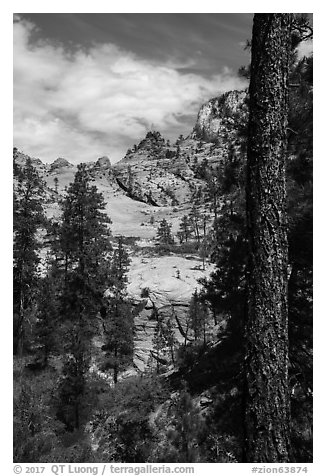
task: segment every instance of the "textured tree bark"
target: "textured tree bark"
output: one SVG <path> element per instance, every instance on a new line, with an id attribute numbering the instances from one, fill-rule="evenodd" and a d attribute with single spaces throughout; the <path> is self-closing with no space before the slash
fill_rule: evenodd
<path id="1" fill-rule="evenodd" d="M 287 231 L 286 208 L 285 163 L 287 140 L 286 132 L 288 107 L 287 81 L 288 77 L 292 14 L 255 14 L 253 28 L 251 75 L 249 90 L 249 129 L 247 159 L 247 214 L 249 247 L 248 286 L 248 307 L 245 330 L 245 462 L 288 462 L 290 458 L 289 427 L 288 356 L 287 285 Z"/>

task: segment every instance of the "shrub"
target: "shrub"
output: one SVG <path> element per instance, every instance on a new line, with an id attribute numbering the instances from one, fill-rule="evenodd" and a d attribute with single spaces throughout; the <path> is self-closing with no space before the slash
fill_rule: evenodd
<path id="1" fill-rule="evenodd" d="M 147 298 L 149 297 L 149 293 L 150 289 L 147 287 L 143 288 L 142 288 L 140 296 L 143 298 Z"/>

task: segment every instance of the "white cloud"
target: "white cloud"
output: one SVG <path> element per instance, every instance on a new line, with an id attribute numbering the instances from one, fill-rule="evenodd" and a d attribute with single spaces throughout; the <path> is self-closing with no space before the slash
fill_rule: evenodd
<path id="1" fill-rule="evenodd" d="M 308 56 L 307 57 L 311 55 L 313 51 L 313 42 L 312 40 L 308 40 L 306 41 L 302 41 L 297 48 L 298 58 L 300 59 L 304 57 L 304 56 Z"/>
<path id="2" fill-rule="evenodd" d="M 108 155 L 115 161 L 121 158 L 129 147 L 140 140 L 152 124 L 163 134 L 172 131 L 176 134 L 190 132 L 178 117 L 182 115 L 195 115 L 202 102 L 226 90 L 243 87 L 244 83 L 226 68 L 222 72 L 209 79 L 191 73 L 182 73 L 182 65 L 178 66 L 172 58 L 167 64 L 155 64 L 140 58 L 111 44 L 97 45 L 86 51 L 80 49 L 74 53 L 68 52 L 62 47 L 43 41 L 31 44 L 30 39 L 34 25 L 20 18 L 14 25 L 14 144 L 29 154 L 50 162 L 60 155 L 73 162 L 93 160 L 102 155 Z"/>

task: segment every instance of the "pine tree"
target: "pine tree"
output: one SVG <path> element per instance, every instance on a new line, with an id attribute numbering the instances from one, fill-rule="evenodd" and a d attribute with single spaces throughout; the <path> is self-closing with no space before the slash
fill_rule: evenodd
<path id="1" fill-rule="evenodd" d="M 165 429 L 166 437 L 166 441 L 163 440 L 163 444 L 159 445 L 157 451 L 157 460 L 160 462 L 167 462 L 172 463 L 180 462 L 195 463 L 201 461 L 200 448 L 200 444 L 204 431 L 204 424 L 198 408 L 194 404 L 185 384 L 183 382 L 183 388 L 178 395 L 173 398 L 171 407 L 169 409 L 169 421 L 168 430 Z"/>
<path id="2" fill-rule="evenodd" d="M 130 259 L 127 252 L 123 246 L 122 237 L 118 238 L 118 247 L 114 251 L 109 272 L 109 281 L 110 289 L 105 304 L 101 310 L 102 323 L 105 343 L 102 348 L 105 354 L 105 361 L 102 367 L 103 370 L 112 369 L 114 383 L 117 384 L 119 372 L 132 362 L 133 352 L 133 338 L 134 330 L 132 308 L 131 303 L 126 296 L 127 274 L 130 264 Z"/>
<path id="3" fill-rule="evenodd" d="M 173 237 L 171 231 L 172 225 L 167 222 L 166 219 L 162 219 L 159 225 L 157 232 L 157 236 L 161 244 L 173 244 L 174 242 Z"/>
<path id="4" fill-rule="evenodd" d="M 193 228 L 192 223 L 190 219 L 187 215 L 184 215 L 181 220 L 180 223 L 180 231 L 183 235 L 186 242 L 191 238 L 193 232 Z"/>
<path id="5" fill-rule="evenodd" d="M 246 267 L 248 259 L 248 251 L 246 235 L 245 196 L 243 189 L 238 189 L 232 204 L 226 199 L 220 210 L 220 216 L 215 220 L 208 236 L 208 244 L 210 252 L 211 260 L 216 266 L 216 271 L 214 271 L 209 279 L 200 279 L 200 284 L 204 285 L 201 295 L 206 302 L 208 302 L 215 318 L 215 323 L 218 314 L 222 315 L 228 319 L 228 328 L 234 336 L 240 337 L 243 332 L 245 301 L 245 289 Z"/>
<path id="6" fill-rule="evenodd" d="M 208 239 L 204 235 L 199 251 L 200 257 L 202 258 L 203 270 L 205 270 L 205 268 L 206 260 L 209 248 L 209 244 Z"/>
<path id="7" fill-rule="evenodd" d="M 174 446 L 180 450 L 180 461 L 190 462 L 194 462 L 198 461 L 200 457 L 199 452 L 200 445 L 198 443 L 203 426 L 199 411 L 194 405 L 190 394 L 185 387 L 180 393 L 175 409 L 175 418 L 173 422 L 175 430 L 174 439 Z"/>
<path id="8" fill-rule="evenodd" d="M 55 193 L 58 194 L 58 183 L 59 181 L 57 177 L 54 178 Z"/>
<path id="9" fill-rule="evenodd" d="M 208 316 L 207 310 L 205 305 L 200 299 L 197 288 L 191 298 L 189 309 L 189 327 L 193 330 L 194 334 L 195 341 L 199 340 L 199 339 L 203 338 L 204 345 L 206 342 L 206 330 L 207 326 Z"/>
<path id="10" fill-rule="evenodd" d="M 62 251 L 67 257 L 67 271 L 75 270 L 80 275 L 82 280 L 91 282 L 90 278 L 95 279 L 99 272 L 98 268 L 101 260 L 106 257 L 111 248 L 110 241 L 110 231 L 108 227 L 111 221 L 105 212 L 105 203 L 102 194 L 98 192 L 96 187 L 91 185 L 91 180 L 85 164 L 80 164 L 76 173 L 74 181 L 68 188 L 66 196 L 62 204 L 63 213 L 62 216 L 62 223 L 59 230 L 59 235 L 60 247 Z"/>
<path id="11" fill-rule="evenodd" d="M 288 462 L 290 457 L 289 428 L 288 353 L 287 265 L 287 256 L 285 174 L 285 160 L 287 144 L 287 124 L 288 100 L 287 85 L 291 44 L 291 14 L 255 14 L 253 28 L 249 112 L 247 207 L 249 246 L 248 301 L 245 341 L 246 410 L 245 415 L 245 426 L 246 430 L 245 451 L 246 462 Z"/>
<path id="12" fill-rule="evenodd" d="M 81 163 L 78 167 L 74 181 L 68 188 L 62 207 L 63 211 L 62 222 L 59 226 L 57 232 L 58 243 L 65 262 L 64 271 L 64 287 L 62 291 L 60 301 L 63 333 L 65 337 L 64 342 L 66 357 L 63 375 L 59 391 L 66 412 L 58 411 L 68 428 L 79 428 L 81 423 L 81 414 L 82 404 L 86 383 L 86 376 L 90 363 L 90 348 L 91 340 L 96 330 L 96 317 L 103 304 L 103 294 L 108 284 L 107 276 L 108 272 L 110 244 L 110 231 L 108 227 L 110 220 L 104 211 L 105 207 L 103 197 L 91 183 L 90 177 L 85 165 Z"/>
<path id="13" fill-rule="evenodd" d="M 89 359 L 84 349 L 80 344 L 76 342 L 74 347 L 72 347 L 72 355 L 68 355 L 64 363 L 62 373 L 62 377 L 59 384 L 58 391 L 58 400 L 59 400 L 57 412 L 56 414 L 59 420 L 65 423 L 66 429 L 70 431 L 78 430 L 84 420 L 85 402 L 84 398 L 86 389 L 86 375 L 89 368 Z M 75 333 L 74 338 L 78 337 Z"/>
<path id="14" fill-rule="evenodd" d="M 295 461 L 312 461 L 312 417 L 313 359 L 312 355 L 313 323 L 313 175 L 313 106 L 312 57 L 301 59 L 295 66 L 294 73 L 290 79 L 291 83 L 300 80 L 300 87 L 292 88 L 290 92 L 289 135 L 289 153 L 293 157 L 287 163 L 288 178 L 287 182 L 288 190 L 288 213 L 289 229 L 288 233 L 289 249 L 289 269 L 291 269 L 288 285 L 289 325 L 289 352 L 290 362 L 289 377 L 292 396 L 291 401 L 292 437 Z"/>
<path id="15" fill-rule="evenodd" d="M 45 225 L 46 220 L 43 209 L 42 202 L 44 195 L 44 184 L 40 178 L 37 170 L 33 167 L 30 159 L 28 158 L 24 167 L 20 168 L 16 163 L 14 170 L 16 180 L 14 183 L 14 217 L 13 221 L 14 241 L 13 256 L 14 260 L 13 275 L 14 281 L 13 285 L 14 301 L 14 352 L 22 355 L 25 345 L 25 328 L 28 316 L 35 302 L 35 292 L 37 288 L 38 278 L 38 267 L 40 260 L 38 253 L 41 245 L 37 238 L 37 233 L 39 228 Z"/>
<path id="16" fill-rule="evenodd" d="M 113 369 L 113 380 L 115 385 L 118 381 L 118 377 L 119 373 L 132 363 L 133 351 L 133 337 L 134 333 L 132 307 L 130 302 L 121 293 L 118 295 L 114 295 L 110 297 L 107 304 L 101 311 L 102 321 L 105 343 L 102 348 L 105 354 L 105 360 L 102 366 L 103 370 Z"/>
<path id="17" fill-rule="evenodd" d="M 195 234 L 198 244 L 200 243 L 200 234 L 201 218 L 200 213 L 198 207 L 194 204 L 190 212 L 189 218 L 192 225 L 193 229 L 195 232 Z"/>
<path id="18" fill-rule="evenodd" d="M 59 321 L 60 289 L 61 285 L 59 272 L 54 263 L 53 266 L 49 265 L 49 269 L 47 275 L 40 280 L 39 290 L 37 298 L 37 306 L 36 315 L 37 319 L 34 332 L 37 350 L 36 353 L 36 360 L 35 364 L 40 368 L 46 367 L 51 354 L 60 352 L 59 337 L 57 330 Z"/>
<path id="19" fill-rule="evenodd" d="M 293 459 L 297 461 L 309 461 L 312 457 L 311 439 L 304 437 L 302 433 L 309 434 L 307 428 L 312 422 L 312 400 L 311 396 L 312 382 L 312 58 L 307 58 L 295 61 L 289 82 L 299 86 L 290 88 L 289 95 L 290 107 L 288 135 L 289 141 L 287 166 L 289 266 L 290 275 L 288 288 L 289 310 L 289 354 L 290 362 L 289 375 L 290 389 L 292 393 L 291 404 L 292 436 L 295 452 Z M 248 250 L 245 208 L 245 160 L 241 156 L 245 147 L 239 147 L 238 162 L 234 164 L 233 179 L 229 181 L 230 175 L 226 162 L 218 174 L 217 190 L 223 202 L 213 226 L 212 235 L 213 245 L 211 259 L 216 265 L 216 269 L 209 279 L 199 280 L 204 287 L 200 294 L 210 306 L 216 324 L 220 317 L 227 320 L 226 336 L 234 351 L 234 355 L 241 365 L 239 350 L 243 347 L 244 335 L 243 331 L 247 299 L 246 292 L 246 270 L 248 262 Z M 240 135 L 235 142 L 241 146 Z"/>
<path id="20" fill-rule="evenodd" d="M 123 245 L 123 239 L 120 235 L 118 238 L 118 247 L 114 250 L 112 260 L 110 266 L 110 281 L 111 286 L 115 288 L 115 292 L 118 294 L 124 291 L 128 282 L 127 274 L 129 270 L 130 266 L 131 260 L 128 253 Z"/>

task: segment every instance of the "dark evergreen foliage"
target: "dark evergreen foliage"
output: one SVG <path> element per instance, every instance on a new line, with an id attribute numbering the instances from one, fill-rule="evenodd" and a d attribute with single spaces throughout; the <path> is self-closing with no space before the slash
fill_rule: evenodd
<path id="1" fill-rule="evenodd" d="M 35 295 L 39 278 L 39 255 L 40 243 L 37 235 L 40 228 L 45 226 L 46 221 L 43 209 L 42 202 L 44 194 L 44 185 L 37 171 L 33 166 L 31 160 L 28 158 L 24 167 L 19 167 L 15 159 L 16 150 L 14 150 L 14 179 L 13 227 L 14 235 L 13 257 L 14 263 L 13 269 L 14 339 L 14 352 L 22 355 L 26 348 L 26 327 L 32 310 L 35 303 Z"/>
<path id="2" fill-rule="evenodd" d="M 76 173 L 74 182 L 69 186 L 65 197 L 62 203 L 62 220 L 57 230 L 57 240 L 60 252 L 64 256 L 63 281 L 63 286 L 60 296 L 60 330 L 63 341 L 63 350 L 66 356 L 64 365 L 62 378 L 59 387 L 59 407 L 57 415 L 66 425 L 68 430 L 79 429 L 83 418 L 83 410 L 86 382 L 86 374 L 89 369 L 91 357 L 91 339 L 96 334 L 98 326 L 96 317 L 102 306 L 103 294 L 108 285 L 109 253 L 111 249 L 109 224 L 110 220 L 104 210 L 105 204 L 102 196 L 92 184 L 85 165 L 79 165 Z"/>
<path id="3" fill-rule="evenodd" d="M 171 231 L 172 226 L 168 223 L 166 219 L 162 219 L 157 230 L 157 237 L 160 243 L 164 245 L 169 245 L 174 243 L 174 240 Z"/>
<path id="4" fill-rule="evenodd" d="M 132 364 L 134 328 L 131 303 L 126 296 L 127 274 L 130 263 L 130 258 L 122 243 L 122 237 L 119 237 L 118 246 L 114 251 L 110 267 L 110 293 L 107 297 L 101 309 L 102 326 L 104 335 L 105 342 L 101 349 L 105 352 L 105 360 L 102 365 L 102 370 L 112 369 L 114 383 L 116 384 L 118 380 L 118 373 L 127 368 L 127 366 Z"/>

